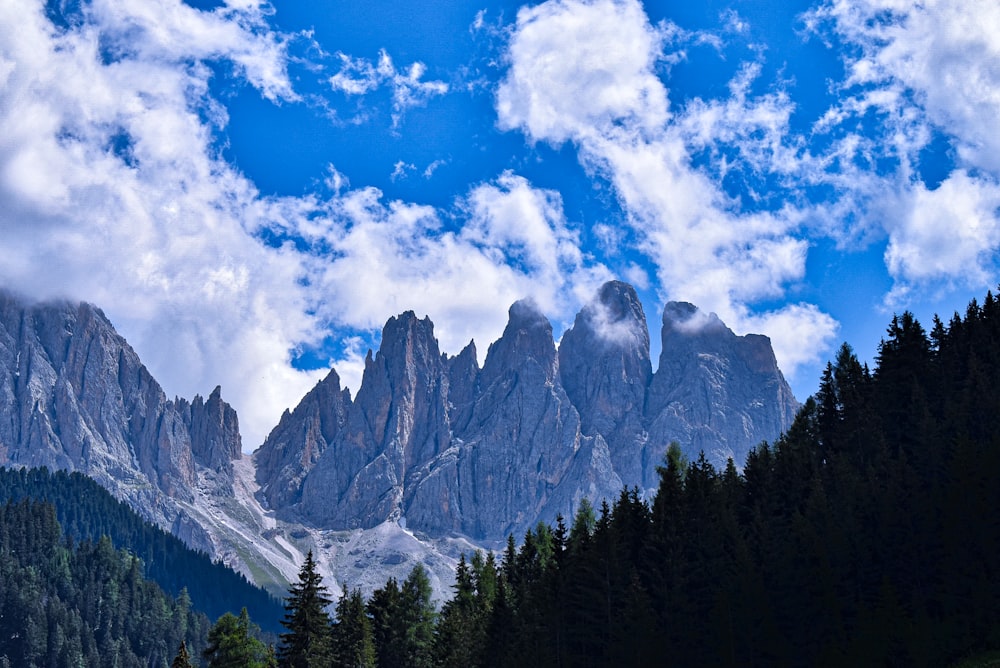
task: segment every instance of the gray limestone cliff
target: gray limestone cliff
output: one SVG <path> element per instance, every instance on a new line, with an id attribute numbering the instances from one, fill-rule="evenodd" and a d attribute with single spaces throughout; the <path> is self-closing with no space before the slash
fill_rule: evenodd
<path id="1" fill-rule="evenodd" d="M 594 300 L 583 308 L 576 318 L 573 326 L 564 333 L 559 348 L 560 377 L 566 392 L 581 416 L 583 432 L 588 435 L 600 435 L 608 445 L 615 471 L 628 484 L 636 484 L 642 479 L 645 438 L 643 420 L 645 396 L 652 377 L 648 328 L 642 306 L 632 286 L 613 280 L 603 286 Z"/>
<path id="2" fill-rule="evenodd" d="M 453 358 L 441 354 L 429 319 L 420 320 L 410 311 L 388 321 L 379 351 L 367 358 L 362 384 L 353 402 L 343 402 L 344 412 L 339 428 L 328 437 L 310 442 L 318 403 L 339 389 L 321 384 L 280 424 L 254 456 L 263 501 L 289 519 L 300 519 L 328 529 L 369 528 L 390 519 L 431 535 L 459 534 L 482 540 L 502 540 L 509 532 L 520 533 L 541 520 L 553 521 L 558 514 L 569 515 L 584 494 L 593 498 L 616 494 L 621 485 L 602 436 L 582 434 L 580 417 L 559 382 L 559 362 L 550 324 L 531 302 L 518 302 L 512 306 L 504 335 L 490 347 L 484 367 L 479 370 L 473 343 Z"/>
<path id="3" fill-rule="evenodd" d="M 304 478 L 311 471 L 331 442 L 335 440 L 344 427 L 351 402 L 350 393 L 346 388 L 341 389 L 339 376 L 333 370 L 312 389 L 292 412 L 285 411 L 278 424 L 255 454 L 256 479 L 262 490 L 261 496 L 277 507 L 289 507 L 299 502 Z"/>
<path id="4" fill-rule="evenodd" d="M 219 387 L 207 399 L 170 401 L 125 340 L 117 334 L 103 313 L 92 305 L 55 302 L 32 304 L 0 291 L 0 466 L 40 466 L 84 472 L 138 510 L 145 518 L 182 535 L 192 546 L 213 552 L 207 533 L 187 517 L 179 504 L 193 501 L 200 473 L 207 473 L 222 486 L 232 482 L 234 459 L 239 457 L 241 447 L 236 412 L 222 400 Z"/>
<path id="5" fill-rule="evenodd" d="M 510 307 L 509 320 L 501 339 L 491 345 L 477 384 L 469 416 L 454 433 L 452 446 L 446 455 L 428 463 L 407 499 L 406 516 L 409 525 L 434 534 L 459 533 L 479 539 L 500 540 L 510 533 L 519 535 L 539 521 L 552 522 L 558 514 L 569 515 L 584 494 L 595 497 L 616 493 L 622 483 L 612 469 L 604 441 L 582 435 L 579 416 L 558 381 L 558 361 L 551 325 L 532 302 L 520 301 Z M 459 405 L 468 402 L 468 395 L 455 395 Z"/>
<path id="6" fill-rule="evenodd" d="M 513 304 L 503 336 L 491 345 L 481 370 L 472 343 L 454 358 L 440 353 L 431 322 L 408 312 L 387 322 L 379 352 L 368 356 L 362 384 L 354 401 L 341 397 L 338 383 L 320 384 L 279 426 L 255 455 L 262 499 L 282 516 L 330 529 L 367 528 L 392 519 L 432 536 L 460 535 L 493 542 L 574 510 L 581 498 L 615 497 L 624 484 L 654 492 L 667 445 L 675 439 L 692 460 L 702 451 L 720 468 L 730 456 L 740 466 L 751 448 L 775 437 L 790 424 L 798 405 L 777 366 L 768 338 L 757 335 L 737 336 L 713 315 L 705 315 L 689 304 L 671 303 L 664 310 L 660 367 L 652 373 L 648 330 L 642 306 L 632 286 L 609 281 L 580 313 L 556 349 L 551 325 L 530 300 Z M 318 438 L 317 406 L 324 401 L 339 405 L 337 428 Z"/>
<path id="7" fill-rule="evenodd" d="M 729 457 L 740 467 L 751 448 L 766 440 L 772 440 L 791 424 L 799 405 L 778 368 L 769 338 L 761 335 L 736 336 L 715 314 L 705 314 L 689 303 L 671 302 L 665 306 L 662 321 L 662 348 L 658 368 L 649 387 L 645 408 L 649 446 L 660 459 L 671 441 L 677 440 L 690 458 L 704 450 L 710 462 L 721 468 Z M 643 483 L 648 486 L 655 483 L 655 470 L 646 469 Z"/>
<path id="8" fill-rule="evenodd" d="M 321 526 L 344 528 L 369 528 L 385 520 L 401 517 L 403 491 L 419 465 L 433 458 L 447 448 L 450 442 L 448 414 L 448 375 L 429 319 L 419 320 L 412 311 L 389 320 L 383 330 L 381 348 L 373 358 L 369 351 L 361 385 L 354 402 L 348 408 L 343 429 L 321 455 L 313 468 L 305 477 L 298 511 L 308 520 Z"/>

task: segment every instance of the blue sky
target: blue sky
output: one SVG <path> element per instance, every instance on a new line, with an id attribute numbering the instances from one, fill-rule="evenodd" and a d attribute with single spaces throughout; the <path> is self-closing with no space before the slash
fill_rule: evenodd
<path id="1" fill-rule="evenodd" d="M 239 411 L 247 450 L 257 447 L 270 428 L 332 364 L 355 391 L 365 355 L 388 317 L 408 309 L 431 316 L 443 350 L 454 355 L 473 337 L 481 357 L 503 329 L 511 302 L 533 297 L 561 334 L 603 281 L 617 277 L 636 285 L 656 342 L 664 302 L 683 299 L 718 314 L 734 331 L 767 333 L 799 399 L 815 391 L 821 368 L 843 340 L 870 361 L 892 313 L 909 309 L 928 325 L 934 312 L 947 316 L 997 285 L 1000 233 L 1000 6 L 991 0 L 869 0 L 654 2 L 624 0 L 454 3 L 124 0 L 69 1 L 8 0 L 0 11 L 0 283 L 28 296 L 85 299 L 101 306 L 171 395 L 207 394 L 217 383 Z"/>

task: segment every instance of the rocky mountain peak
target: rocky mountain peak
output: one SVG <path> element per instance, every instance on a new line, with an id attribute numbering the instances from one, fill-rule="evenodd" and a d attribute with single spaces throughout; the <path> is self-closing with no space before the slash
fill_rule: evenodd
<path id="1" fill-rule="evenodd" d="M 712 336 L 726 338 L 731 338 L 736 336 L 715 313 L 704 313 L 696 306 L 687 302 L 678 302 L 672 301 L 665 305 L 662 318 L 663 329 L 662 334 L 664 340 L 685 337 L 696 337 L 704 338 Z"/>
<path id="2" fill-rule="evenodd" d="M 346 422 L 347 411 L 352 403 L 348 389 L 340 387 L 340 378 L 333 369 L 309 392 L 292 412 L 285 411 L 278 424 L 254 455 L 256 481 L 260 486 L 262 498 L 267 505 L 280 508 L 292 506 L 300 500 L 302 483 L 305 477 L 318 461 L 329 445 L 338 437 Z"/>
<path id="3" fill-rule="evenodd" d="M 191 436 L 192 453 L 198 463 L 207 468 L 227 476 L 231 483 L 232 473 L 232 462 L 240 458 L 242 451 L 242 444 L 236 411 L 221 398 L 221 386 L 217 386 L 206 401 L 198 394 L 189 404 L 183 400 L 176 401 L 178 408 Z"/>
<path id="4" fill-rule="evenodd" d="M 240 456 L 241 443 L 236 412 L 223 401 L 219 387 L 205 399 L 169 401 L 127 342 L 118 335 L 102 311 L 90 304 L 60 301 L 29 303 L 5 292 L 0 295 L 0 375 L 0 465 L 45 466 L 84 472 L 133 506 L 148 519 L 166 528 L 192 527 L 183 537 L 196 548 L 213 551 L 205 532 L 191 522 L 184 505 L 193 501 L 199 478 L 203 473 L 213 478 L 220 494 L 232 483 L 232 461 Z"/>
<path id="5" fill-rule="evenodd" d="M 642 305 L 632 286 L 619 281 L 611 281 L 602 286 L 596 298 L 585 306 L 576 317 L 573 326 L 564 333 L 559 348 L 559 367 L 561 380 L 567 395 L 580 415 L 582 432 L 586 435 L 600 435 L 608 445 L 615 468 L 624 480 L 641 480 L 642 414 L 646 391 L 652 377 L 648 330 Z"/>
<path id="6" fill-rule="evenodd" d="M 453 432 L 461 432 L 468 423 L 475 400 L 480 370 L 478 364 L 477 353 L 474 341 L 470 342 L 456 357 L 447 359 L 445 363 L 449 384 L 449 416 Z"/>
<path id="7" fill-rule="evenodd" d="M 536 367 L 545 378 L 551 380 L 555 373 L 556 351 L 551 324 L 533 300 L 525 299 L 516 302 L 510 307 L 508 322 L 500 339 L 490 345 L 482 373 L 482 384 L 489 384 L 506 373 L 529 365 Z"/>
<path id="8" fill-rule="evenodd" d="M 578 318 L 582 316 L 599 336 L 612 343 L 619 343 L 626 339 L 635 339 L 640 349 L 645 348 L 648 352 L 649 344 L 649 333 L 643 307 L 633 287 L 621 281 L 609 281 L 600 288 L 597 299 L 585 306 Z"/>
<path id="9" fill-rule="evenodd" d="M 305 476 L 301 491 L 300 511 L 313 522 L 343 527 L 371 527 L 388 518 L 399 518 L 402 512 L 403 492 L 407 477 L 415 466 L 434 457 L 448 446 L 451 436 L 448 411 L 449 375 L 429 318 L 419 319 L 411 310 L 389 319 L 383 329 L 381 346 L 373 358 L 369 355 L 355 400 L 347 407 L 343 427 L 320 456 L 311 472 Z"/>
<path id="10" fill-rule="evenodd" d="M 650 444 L 663 449 L 673 440 L 679 441 L 691 457 L 703 450 L 712 463 L 721 468 L 729 457 L 740 466 L 750 449 L 764 440 L 771 440 L 790 424 L 798 405 L 776 363 L 769 339 L 760 335 L 737 336 L 714 313 L 706 314 L 688 302 L 668 302 L 664 309 L 659 366 L 649 387 L 646 400 L 646 420 Z"/>

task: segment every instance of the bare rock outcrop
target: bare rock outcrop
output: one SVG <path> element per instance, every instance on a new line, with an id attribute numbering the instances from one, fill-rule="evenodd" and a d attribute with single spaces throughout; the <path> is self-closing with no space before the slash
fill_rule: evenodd
<path id="1" fill-rule="evenodd" d="M 93 305 L 54 302 L 32 304 L 0 291 L 0 466 L 40 466 L 84 472 L 138 510 L 143 516 L 168 530 L 186 524 L 180 504 L 193 501 L 200 471 L 209 471 L 224 485 L 232 480 L 232 460 L 240 456 L 239 426 L 235 411 L 223 401 L 218 387 L 205 402 L 199 395 L 192 400 L 169 400 L 126 341 L 118 335 L 103 313 Z M 187 532 L 191 546 L 212 552 L 206 533 L 193 529 Z"/>

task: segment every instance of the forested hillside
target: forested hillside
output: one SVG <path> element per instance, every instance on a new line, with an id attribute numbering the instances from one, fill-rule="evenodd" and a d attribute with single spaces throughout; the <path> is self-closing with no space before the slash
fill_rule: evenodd
<path id="1" fill-rule="evenodd" d="M 168 665 L 182 642 L 195 653 L 203 649 L 210 624 L 207 616 L 191 609 L 191 601 L 184 590 L 176 599 L 167 595 L 155 584 L 142 578 L 140 560 L 124 550 L 115 550 L 108 538 L 68 545 L 63 540 L 53 504 L 24 500 L 0 505 L 0 666 L 31 668 L 35 666 L 103 666 L 138 667 Z"/>
<path id="2" fill-rule="evenodd" d="M 876 369 L 868 370 L 845 343 L 826 370 L 816 397 L 806 402 L 788 433 L 753 450 L 741 472 L 732 464 L 718 472 L 702 457 L 688 465 L 674 446 L 660 471 L 659 490 L 651 506 L 626 489 L 612 506 L 581 507 L 570 525 L 537 526 L 498 558 L 478 554 L 460 564 L 454 597 L 439 612 L 432 644 L 412 648 L 404 661 L 385 662 L 381 636 L 374 632 L 374 652 L 366 650 L 364 623 L 342 619 L 361 631 L 334 633 L 333 639 L 353 638 L 353 645 L 334 647 L 334 656 L 355 656 L 351 665 L 394 665 L 573 666 L 674 665 L 678 666 L 871 665 L 942 666 L 1000 646 L 1000 368 L 1000 303 L 989 293 L 981 306 L 973 301 L 963 316 L 935 322 L 929 335 L 910 313 L 894 318 L 878 351 Z M 377 621 L 385 589 L 368 603 L 368 622 Z"/>
<path id="3" fill-rule="evenodd" d="M 204 553 L 193 551 L 172 535 L 143 520 L 127 505 L 116 500 L 105 489 L 81 473 L 51 472 L 46 469 L 0 469 L 0 503 L 10 500 L 32 499 L 49 501 L 55 508 L 56 516 L 66 535 L 77 542 L 86 540 L 95 543 L 103 536 L 109 537 L 114 548 L 127 550 L 140 559 L 144 576 L 154 581 L 168 593 L 176 597 L 182 589 L 187 588 L 194 608 L 205 613 L 213 620 L 227 612 L 237 612 L 245 606 L 256 623 L 273 633 L 281 629 L 279 622 L 283 613 L 281 605 L 264 590 L 251 584 L 246 578 L 220 563 L 215 563 Z"/>

